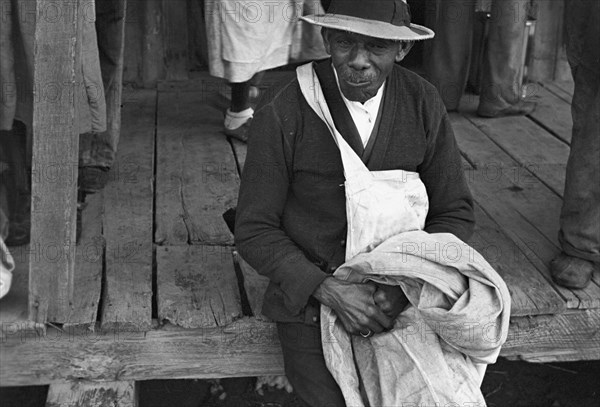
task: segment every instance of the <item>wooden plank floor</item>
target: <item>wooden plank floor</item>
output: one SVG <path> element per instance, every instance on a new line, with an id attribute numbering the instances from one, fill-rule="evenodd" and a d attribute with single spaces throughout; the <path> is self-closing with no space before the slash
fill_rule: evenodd
<path id="1" fill-rule="evenodd" d="M 82 240 L 77 248 L 76 299 L 68 323 L 46 327 L 27 322 L 28 263 L 30 256 L 43 256 L 43 249 L 27 246 L 12 249 L 17 262 L 13 290 L 0 301 L 0 321 L 2 325 L 0 380 L 3 385 L 45 384 L 75 377 L 90 380 L 132 380 L 168 378 L 221 377 L 281 373 L 281 360 L 273 328 L 259 312 L 266 281 L 236 256 L 232 235 L 222 215 L 236 205 L 239 176 L 245 162 L 246 144 L 227 139 L 221 132 L 227 87 L 220 81 L 203 74 L 185 82 L 162 82 L 156 91 L 126 90 L 123 106 L 123 125 L 117 165 L 113 167 L 111 181 L 102 194 L 88 198 Z M 537 89 L 539 107 L 530 117 L 483 119 L 476 116 L 477 96 L 467 96 L 459 112 L 450 115 L 464 160 L 464 170 L 476 201 L 477 226 L 470 244 L 484 255 L 507 282 L 512 298 L 512 331 L 501 355 L 535 361 L 600 359 L 600 341 L 597 337 L 597 325 L 600 320 L 600 275 L 586 290 L 571 290 L 553 285 L 548 272 L 549 261 L 559 252 L 557 232 L 571 124 L 569 103 L 572 91 L 568 84 L 551 84 Z M 24 340 L 19 330 L 43 336 L 46 332 L 75 332 L 77 338 L 95 330 L 94 341 L 41 343 Z M 34 372 L 23 369 L 22 357 L 34 359 L 47 348 L 48 352 Z M 264 79 L 269 85 L 293 75 L 289 72 L 273 72 Z M 75 351 L 74 360 L 61 356 L 60 364 L 52 356 Z M 124 336 L 120 331 L 134 331 Z"/>

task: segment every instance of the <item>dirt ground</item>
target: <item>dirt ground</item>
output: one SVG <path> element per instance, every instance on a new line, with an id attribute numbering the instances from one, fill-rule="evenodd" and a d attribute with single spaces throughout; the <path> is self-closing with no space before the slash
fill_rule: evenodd
<path id="1" fill-rule="evenodd" d="M 489 407 L 600 407 L 600 361 L 545 364 L 533 364 L 500 359 L 496 364 L 489 367 L 481 389 L 485 396 Z M 300 403 L 294 394 L 289 394 L 284 390 L 263 389 L 263 396 L 254 391 L 256 378 L 223 379 L 219 383 L 203 380 L 169 380 L 139 382 L 140 407 L 301 407 Z M 39 387 L 0 388 L 0 407 L 44 407 L 47 387 Z"/>

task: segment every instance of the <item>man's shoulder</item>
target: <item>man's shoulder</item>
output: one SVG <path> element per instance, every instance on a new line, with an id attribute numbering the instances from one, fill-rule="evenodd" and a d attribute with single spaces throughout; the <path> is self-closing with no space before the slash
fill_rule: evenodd
<path id="1" fill-rule="evenodd" d="M 276 110 L 295 104 L 298 100 L 298 96 L 300 91 L 298 82 L 295 71 L 274 82 L 263 91 L 260 98 L 258 108 L 269 105 L 276 108 Z"/>
<path id="2" fill-rule="evenodd" d="M 427 94 L 437 94 L 436 88 L 429 82 L 424 78 L 418 74 L 408 69 L 397 64 L 395 64 L 392 73 L 396 78 L 403 86 L 416 91 L 423 92 Z"/>

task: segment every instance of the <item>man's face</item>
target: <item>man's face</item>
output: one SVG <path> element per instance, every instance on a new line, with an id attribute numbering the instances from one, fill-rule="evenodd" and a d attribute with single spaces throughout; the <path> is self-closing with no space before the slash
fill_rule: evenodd
<path id="1" fill-rule="evenodd" d="M 341 91 L 347 99 L 363 103 L 374 96 L 392 70 L 396 60 L 402 58 L 402 47 L 400 42 L 376 38 L 334 29 L 325 29 L 322 33 L 326 51 L 330 54 L 339 79 Z"/>

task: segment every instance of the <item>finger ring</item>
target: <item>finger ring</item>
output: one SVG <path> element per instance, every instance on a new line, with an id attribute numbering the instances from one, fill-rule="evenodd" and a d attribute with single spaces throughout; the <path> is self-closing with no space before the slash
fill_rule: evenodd
<path id="1" fill-rule="evenodd" d="M 365 334 L 363 331 L 359 331 L 359 333 L 362 337 L 367 338 L 368 338 L 373 335 L 373 333 L 369 328 Z"/>

